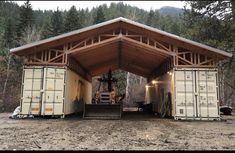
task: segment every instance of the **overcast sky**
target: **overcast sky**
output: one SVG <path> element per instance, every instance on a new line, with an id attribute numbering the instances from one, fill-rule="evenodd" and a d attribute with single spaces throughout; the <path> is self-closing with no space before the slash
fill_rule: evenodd
<path id="1" fill-rule="evenodd" d="M 31 1 L 32 6 L 34 10 L 39 10 L 37 9 L 44 10 L 56 10 L 58 6 L 60 10 L 67 10 L 73 5 L 75 5 L 77 9 L 82 8 L 87 8 L 90 10 L 94 7 L 96 7 L 103 4 L 107 4 L 108 6 L 113 2 L 115 3 L 122 2 L 125 4 L 129 4 L 129 5 L 144 9 L 148 11 L 151 9 L 156 10 L 154 9 L 158 9 L 164 6 L 171 6 L 181 8 L 184 6 L 185 2 L 179 1 Z M 13 1 L 21 5 L 26 1 Z"/>

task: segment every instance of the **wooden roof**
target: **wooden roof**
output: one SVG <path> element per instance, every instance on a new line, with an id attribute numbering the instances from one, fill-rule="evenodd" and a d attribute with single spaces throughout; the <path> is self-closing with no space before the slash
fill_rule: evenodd
<path id="1" fill-rule="evenodd" d="M 120 37 L 111 39 L 105 43 L 98 45 L 79 52 L 71 52 L 70 56 L 72 56 L 93 76 L 98 75 L 102 73 L 107 72 L 110 68 L 114 70 L 119 68 L 145 77 L 149 76 L 151 72 L 167 58 L 173 56 L 173 54 L 168 54 L 155 51 L 150 47 L 140 44 L 134 42 L 129 39 L 120 36 Z M 197 42 L 192 41 L 154 28 L 129 20 L 125 18 L 120 17 L 115 19 L 74 31 L 54 37 L 32 43 L 28 44 L 15 48 L 11 49 L 10 52 L 16 55 L 23 56 L 30 53 L 51 48 L 67 43 L 82 40 L 84 39 L 100 33 L 104 33 L 111 30 L 123 28 L 137 33 L 140 35 L 146 35 L 166 43 L 173 44 L 179 47 L 181 47 L 195 51 L 201 54 L 212 55 L 219 59 L 224 59 L 232 56 L 232 54 Z"/>

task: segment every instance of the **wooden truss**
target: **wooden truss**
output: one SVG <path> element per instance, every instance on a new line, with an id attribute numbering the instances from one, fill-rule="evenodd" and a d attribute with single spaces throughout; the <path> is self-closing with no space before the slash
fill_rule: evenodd
<path id="1" fill-rule="evenodd" d="M 87 69 L 72 56 L 77 55 L 85 53 L 90 50 L 91 50 L 117 42 L 119 42 L 118 64 L 120 68 L 122 64 L 121 58 L 122 59 L 121 55 L 123 51 L 121 42 L 140 47 L 144 51 L 156 56 L 165 58 L 164 62 L 159 65 L 157 65 L 155 69 L 151 70 L 151 77 L 155 77 L 160 75 L 168 71 L 174 67 L 188 67 L 203 68 L 208 67 L 206 68 L 216 67 L 216 60 L 215 58 L 200 54 L 198 52 L 180 47 L 173 44 L 161 41 L 160 38 L 153 38 L 146 35 L 141 35 L 132 31 L 121 28 L 115 30 L 109 31 L 105 33 L 98 33 L 95 35 L 75 41 L 71 42 L 67 42 L 62 45 L 28 54 L 26 56 L 26 65 L 43 65 L 64 66 L 68 66 L 73 69 L 86 78 L 90 81 L 91 75 Z"/>

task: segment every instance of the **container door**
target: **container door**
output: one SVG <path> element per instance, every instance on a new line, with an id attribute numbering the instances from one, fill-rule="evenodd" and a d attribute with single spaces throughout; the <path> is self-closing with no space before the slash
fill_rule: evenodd
<path id="1" fill-rule="evenodd" d="M 176 95 L 175 99 L 176 103 L 176 115 L 174 116 L 185 117 L 196 117 L 196 110 L 195 91 L 195 72 L 193 71 L 175 71 L 175 91 Z"/>
<path id="2" fill-rule="evenodd" d="M 197 71 L 197 75 L 198 97 L 198 101 L 197 99 L 198 105 L 198 116 L 201 117 L 219 117 L 217 94 L 217 72 L 215 71 L 210 71 L 204 70 L 206 71 Z"/>
<path id="3" fill-rule="evenodd" d="M 65 69 L 61 68 L 44 68 L 44 94 L 43 96 L 42 115 L 61 115 L 63 114 L 63 110 L 64 92 L 64 79 Z"/>
<path id="4" fill-rule="evenodd" d="M 42 94 L 43 84 L 43 68 L 25 68 L 23 74 L 24 75 L 23 80 L 22 88 L 23 92 L 22 93 L 21 112 L 23 114 L 28 114 L 39 115 L 41 111 Z"/>

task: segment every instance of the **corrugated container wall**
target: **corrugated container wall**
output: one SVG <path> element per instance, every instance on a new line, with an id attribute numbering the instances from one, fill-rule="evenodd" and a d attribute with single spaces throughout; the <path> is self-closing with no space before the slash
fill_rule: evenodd
<path id="1" fill-rule="evenodd" d="M 92 97 L 86 96 L 91 94 L 91 83 L 87 81 L 82 78 L 77 74 L 65 67 L 50 67 L 34 66 L 32 67 L 24 67 L 22 86 L 21 112 L 21 114 L 26 115 L 32 114 L 35 115 L 58 115 L 62 116 L 73 113 L 78 111 L 82 111 L 83 108 L 82 103 L 89 103 Z"/>
<path id="2" fill-rule="evenodd" d="M 217 75 L 217 69 L 196 69 L 190 68 L 192 69 L 186 68 L 188 69 L 176 69 L 172 70 L 161 76 L 155 79 L 156 83 L 150 86 L 155 92 L 155 94 L 151 93 L 151 98 L 147 98 L 156 100 L 151 100 L 153 104 L 153 111 L 162 116 L 172 116 L 176 119 L 198 119 L 203 120 L 216 119 L 220 119 L 219 108 L 218 96 Z M 150 91 L 146 89 L 146 93 Z"/>

